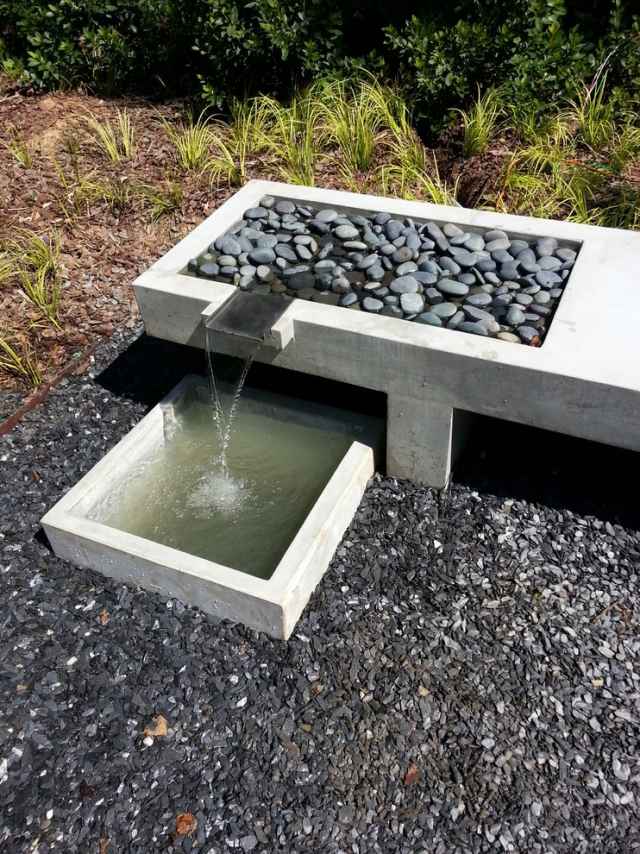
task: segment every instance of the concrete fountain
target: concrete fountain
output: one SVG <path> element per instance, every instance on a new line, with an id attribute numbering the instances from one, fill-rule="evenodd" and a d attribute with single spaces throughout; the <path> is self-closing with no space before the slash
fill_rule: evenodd
<path id="1" fill-rule="evenodd" d="M 168 340 L 380 391 L 387 397 L 386 471 L 443 489 L 475 415 L 488 415 L 640 451 L 640 288 L 635 266 L 640 255 L 640 235 L 624 231 L 257 181 L 248 184 L 136 280 L 134 286 L 147 334 Z M 286 639 L 328 564 L 374 470 L 374 451 L 381 445 L 379 424 L 362 416 L 300 405 L 289 399 L 244 394 L 239 409 L 263 420 L 260 433 L 286 423 L 294 431 L 281 442 L 300 449 L 298 457 L 324 458 L 307 498 L 281 504 L 281 514 L 298 513 L 271 557 L 257 569 L 234 552 L 233 542 L 205 530 L 206 549 L 199 553 L 192 537 L 173 541 L 174 533 L 157 524 L 162 508 L 154 504 L 137 525 L 130 522 L 144 496 L 173 490 L 163 474 L 188 443 L 189 420 L 198 422 L 207 391 L 201 380 L 188 377 L 42 519 L 56 553 L 76 563 L 192 603 Z M 171 525 L 189 503 L 182 492 Z M 220 520 L 222 509 L 208 504 L 210 519 Z M 304 465 L 292 477 L 306 480 Z M 273 518 L 257 537 L 274 528 Z"/>

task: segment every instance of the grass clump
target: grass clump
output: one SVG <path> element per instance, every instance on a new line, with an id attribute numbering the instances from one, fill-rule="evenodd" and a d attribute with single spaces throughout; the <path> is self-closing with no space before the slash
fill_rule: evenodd
<path id="1" fill-rule="evenodd" d="M 250 158 L 264 148 L 267 137 L 270 111 L 264 109 L 264 103 L 260 98 L 249 101 L 233 101 L 229 123 L 218 121 L 211 124 L 211 144 L 213 153 L 206 166 L 213 182 L 230 186 L 241 186 L 247 179 L 247 171 Z"/>
<path id="2" fill-rule="evenodd" d="M 19 345 L 5 337 L 0 337 L 0 369 L 8 372 L 24 380 L 32 387 L 37 387 L 42 381 L 42 375 L 34 353 L 29 345 Z"/>
<path id="3" fill-rule="evenodd" d="M 367 81 L 356 81 L 337 79 L 314 89 L 308 94 L 309 98 L 318 97 L 319 108 L 317 117 L 323 142 L 338 145 L 341 161 L 341 171 L 347 182 L 353 183 L 359 174 L 365 173 L 371 168 L 384 119 L 379 100 L 374 95 L 374 85 Z"/>
<path id="4" fill-rule="evenodd" d="M 178 182 L 172 181 L 168 181 L 165 186 L 160 188 L 149 185 L 141 186 L 140 191 L 142 196 L 151 209 L 151 218 L 155 223 L 164 216 L 171 214 L 180 209 L 183 199 L 183 191 L 181 186 Z"/>
<path id="5" fill-rule="evenodd" d="M 175 149 L 176 158 L 179 166 L 185 171 L 204 171 L 210 158 L 210 151 L 213 141 L 210 121 L 202 112 L 195 121 L 192 116 L 187 117 L 184 121 L 176 125 L 163 119 L 163 125 L 168 136 Z"/>
<path id="6" fill-rule="evenodd" d="M 575 99 L 569 101 L 569 107 L 564 114 L 565 119 L 569 125 L 575 126 L 583 141 L 590 148 L 597 152 L 613 142 L 615 134 L 614 106 L 606 99 L 606 74 L 602 74 L 593 81 L 589 86 L 585 86 L 580 89 Z"/>
<path id="7" fill-rule="evenodd" d="M 114 125 L 107 119 L 101 120 L 93 114 L 89 114 L 86 118 L 86 123 L 94 140 L 102 151 L 112 162 L 117 163 L 124 159 L 131 159 L 135 152 L 135 130 L 131 122 L 129 114 L 126 109 L 117 111 Z"/>
<path id="8" fill-rule="evenodd" d="M 9 126 L 7 130 L 8 132 L 8 141 L 2 140 L 0 141 L 3 146 L 13 157 L 19 164 L 25 168 L 31 168 L 33 165 L 33 157 L 30 147 L 19 131 L 15 126 Z"/>
<path id="9" fill-rule="evenodd" d="M 58 236 L 54 234 L 50 237 L 41 237 L 33 231 L 23 230 L 7 242 L 6 255 L 14 268 L 11 275 L 24 295 L 48 322 L 60 330 L 59 321 L 58 323 L 62 284 L 59 266 L 60 245 Z"/>
<path id="10" fill-rule="evenodd" d="M 255 100 L 255 108 L 259 117 L 261 132 L 260 148 L 272 156 L 276 164 L 276 168 L 283 180 L 296 184 L 311 185 L 315 184 L 315 169 L 320 152 L 316 139 L 320 117 L 320 105 L 318 100 L 304 92 L 293 97 L 288 105 L 284 105 L 269 96 L 261 96 Z"/>
<path id="11" fill-rule="evenodd" d="M 499 122 L 502 112 L 499 92 L 495 89 L 488 89 L 482 95 L 479 88 L 476 99 L 468 110 L 457 110 L 461 117 L 464 131 L 463 148 L 463 156 L 468 157 L 485 153 L 499 126 Z"/>
<path id="12" fill-rule="evenodd" d="M 451 184 L 441 178 L 437 163 L 434 157 L 429 171 L 404 163 L 396 163 L 386 164 L 380 167 L 378 175 L 380 192 L 385 195 L 425 201 L 435 204 L 451 206 L 457 206 L 458 181 Z"/>

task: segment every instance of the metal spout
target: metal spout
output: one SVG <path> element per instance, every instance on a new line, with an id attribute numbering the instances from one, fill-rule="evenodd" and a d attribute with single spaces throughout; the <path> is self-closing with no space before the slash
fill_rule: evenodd
<path id="1" fill-rule="evenodd" d="M 222 336 L 238 343 L 247 342 L 268 347 L 281 352 L 294 336 L 292 322 L 283 327 L 281 320 L 286 310 L 293 301 L 292 297 L 279 294 L 258 294 L 238 290 L 216 310 L 208 316 L 204 313 L 205 329 L 215 337 Z"/>

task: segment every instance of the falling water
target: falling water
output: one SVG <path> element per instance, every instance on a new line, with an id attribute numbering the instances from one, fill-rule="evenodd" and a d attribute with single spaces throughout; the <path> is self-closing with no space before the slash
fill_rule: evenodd
<path id="1" fill-rule="evenodd" d="M 236 415 L 242 391 L 254 357 L 253 353 L 244 361 L 241 373 L 232 395 L 231 400 L 226 411 L 223 405 L 216 380 L 213 362 L 213 332 L 207 327 L 205 333 L 206 355 L 212 407 L 212 414 L 218 438 L 219 453 L 216 461 L 222 476 L 228 480 L 230 476 L 228 465 L 228 450 L 232 435 L 233 422 Z"/>

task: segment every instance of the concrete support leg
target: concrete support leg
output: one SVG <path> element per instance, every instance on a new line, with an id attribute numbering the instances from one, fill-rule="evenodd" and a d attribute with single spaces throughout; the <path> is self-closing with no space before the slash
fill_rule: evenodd
<path id="1" fill-rule="evenodd" d="M 463 443 L 469 419 L 467 414 L 443 405 L 390 394 L 388 398 L 387 419 L 387 473 L 392 476 L 414 480 L 442 490 L 448 486 L 452 464 Z"/>

